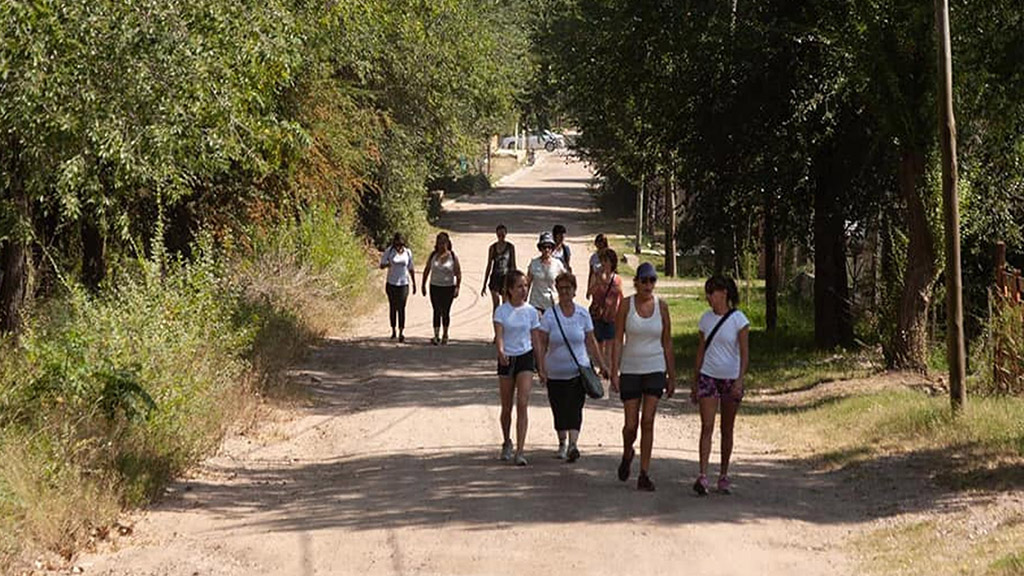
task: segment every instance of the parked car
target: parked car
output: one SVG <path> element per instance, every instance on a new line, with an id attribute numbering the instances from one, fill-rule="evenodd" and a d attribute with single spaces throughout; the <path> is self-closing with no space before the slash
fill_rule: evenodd
<path id="1" fill-rule="evenodd" d="M 548 130 L 529 134 L 526 138 L 526 149 L 533 150 L 544 149 L 549 152 L 566 146 L 565 138 Z M 518 139 L 518 147 L 523 149 L 523 137 L 507 136 L 501 140 L 500 148 L 507 149 L 516 148 Z"/>

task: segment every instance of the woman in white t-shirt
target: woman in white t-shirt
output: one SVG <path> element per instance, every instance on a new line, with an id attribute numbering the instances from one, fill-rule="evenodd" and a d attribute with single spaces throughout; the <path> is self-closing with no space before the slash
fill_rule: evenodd
<path id="1" fill-rule="evenodd" d="M 547 388 L 559 445 L 557 457 L 573 463 L 580 457 L 577 443 L 582 423 L 582 413 L 586 398 L 580 374 L 579 366 L 597 365 L 603 374 L 608 372 L 594 334 L 594 324 L 588 311 L 573 301 L 577 288 L 577 279 L 572 273 L 563 273 L 556 280 L 558 303 L 546 311 L 540 321 L 540 335 L 537 356 L 543 358 L 539 372 L 539 379 Z"/>
<path id="2" fill-rule="evenodd" d="M 717 486 L 719 492 L 729 494 L 732 488 L 728 471 L 733 445 L 735 420 L 744 391 L 743 382 L 749 364 L 749 319 L 737 308 L 739 297 L 737 286 L 732 279 L 716 275 L 708 279 L 705 285 L 706 298 L 711 308 L 699 320 L 699 341 L 696 359 L 696 374 L 691 389 L 691 400 L 699 405 L 701 420 L 701 432 L 699 444 L 699 475 L 692 488 L 700 495 L 706 495 L 708 491 L 707 471 L 710 455 L 716 412 L 721 406 L 721 466 Z"/>
<path id="3" fill-rule="evenodd" d="M 534 353 L 539 337 L 539 319 L 536 309 L 527 303 L 527 283 L 525 275 L 516 269 L 506 276 L 506 301 L 495 310 L 493 318 L 497 356 L 497 371 L 501 406 L 500 421 L 503 437 L 501 460 L 513 460 L 518 467 L 528 464 L 523 452 L 528 425 L 528 403 L 537 362 Z M 511 413 L 514 402 L 516 407 L 516 447 L 514 455 L 511 437 Z"/>
<path id="4" fill-rule="evenodd" d="M 555 279 L 561 274 L 568 271 L 561 260 L 553 257 L 553 251 L 556 244 L 551 233 L 545 232 L 539 235 L 537 247 L 541 255 L 530 261 L 527 271 L 527 284 L 529 296 L 528 302 L 542 314 L 547 309 L 555 303 L 554 286 Z"/>
<path id="5" fill-rule="evenodd" d="M 391 339 L 396 339 L 396 323 L 398 328 L 397 335 L 399 342 L 404 342 L 405 312 L 410 286 L 413 294 L 417 293 L 412 251 L 406 247 L 405 237 L 400 233 L 396 233 L 390 245 L 381 256 L 380 269 L 387 269 L 386 292 L 389 304 L 389 312 L 391 331 Z"/>

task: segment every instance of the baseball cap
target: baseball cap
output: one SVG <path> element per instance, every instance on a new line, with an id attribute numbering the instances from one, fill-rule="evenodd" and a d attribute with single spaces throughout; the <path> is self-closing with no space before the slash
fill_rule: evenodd
<path id="1" fill-rule="evenodd" d="M 637 268 L 636 273 L 636 278 L 641 279 L 648 278 L 657 279 L 657 275 L 655 267 L 649 262 L 644 262 Z"/>
<path id="2" fill-rule="evenodd" d="M 555 246 L 555 242 L 553 236 L 550 232 L 544 232 L 539 235 L 538 243 L 537 244 L 538 248 L 544 245 L 548 245 Z"/>

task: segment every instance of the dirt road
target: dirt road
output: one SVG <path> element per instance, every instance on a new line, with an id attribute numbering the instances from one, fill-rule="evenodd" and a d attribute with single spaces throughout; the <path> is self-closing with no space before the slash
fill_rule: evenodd
<path id="1" fill-rule="evenodd" d="M 451 231 L 467 277 L 453 311 L 452 343 L 447 346 L 430 346 L 430 304 L 420 294 L 410 299 L 406 344 L 389 341 L 386 305 L 368 315 L 348 337 L 325 340 L 295 372 L 310 385 L 316 403 L 278 426 L 270 443 L 234 438 L 192 478 L 175 483 L 168 497 L 141 518 L 120 550 L 82 558 L 78 564 L 86 574 L 132 575 L 493 574 L 773 574 L 835 575 L 854 572 L 838 545 L 864 518 L 864 506 L 849 494 L 752 438 L 740 415 L 734 469 L 736 494 L 696 498 L 689 489 L 696 472 L 697 417 L 681 398 L 665 402 L 657 423 L 652 475 L 658 492 L 637 492 L 634 476 L 623 484 L 614 475 L 621 451 L 621 405 L 617 399 L 588 400 L 581 439 L 582 459 L 571 465 L 553 458 L 556 442 L 544 388 L 534 388 L 526 468 L 516 468 L 498 460 L 500 441 L 489 297 L 480 297 L 486 250 L 497 222 L 507 223 L 522 266 L 535 254 L 536 233 L 560 222 L 567 226 L 577 270 L 585 270 L 592 234 L 590 200 L 584 189 L 590 175 L 583 166 L 558 156 L 540 156 L 538 164 L 505 180 L 505 188 L 448 204 L 441 226 Z"/>

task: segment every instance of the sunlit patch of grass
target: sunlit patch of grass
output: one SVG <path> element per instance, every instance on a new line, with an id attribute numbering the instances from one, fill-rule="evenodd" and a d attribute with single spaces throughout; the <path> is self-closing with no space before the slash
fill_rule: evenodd
<path id="1" fill-rule="evenodd" d="M 909 575 L 926 574 L 938 576 L 966 575 L 971 576 L 1003 576 L 1024 574 L 1024 556 L 1019 545 L 1024 535 L 1024 528 L 1020 524 L 1000 523 L 993 516 L 1000 513 L 998 507 L 988 507 L 980 510 L 954 512 L 928 521 L 914 520 L 899 522 L 867 533 L 851 541 L 851 548 L 861 560 L 868 573 L 883 575 Z"/>

